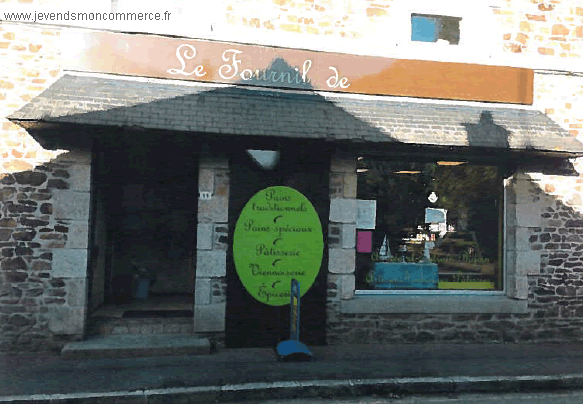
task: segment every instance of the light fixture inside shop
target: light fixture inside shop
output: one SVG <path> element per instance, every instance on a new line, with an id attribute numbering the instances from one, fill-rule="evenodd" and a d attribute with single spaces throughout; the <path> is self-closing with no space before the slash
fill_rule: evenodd
<path id="1" fill-rule="evenodd" d="M 446 166 L 456 166 L 465 164 L 468 162 L 450 161 L 437 161 L 437 165 Z"/>
<path id="2" fill-rule="evenodd" d="M 358 170 L 357 168 L 357 173 L 361 173 L 369 171 L 369 169 L 367 168 L 359 168 Z"/>
<path id="3" fill-rule="evenodd" d="M 403 170 L 399 171 L 393 173 L 395 174 L 419 174 L 422 172 L 420 171 L 412 171 L 406 170 Z"/>
<path id="4" fill-rule="evenodd" d="M 280 153 L 279 151 L 269 150 L 262 150 L 248 149 L 246 151 L 257 164 L 262 168 L 266 170 L 270 170 L 274 169 L 277 165 L 279 161 Z"/>

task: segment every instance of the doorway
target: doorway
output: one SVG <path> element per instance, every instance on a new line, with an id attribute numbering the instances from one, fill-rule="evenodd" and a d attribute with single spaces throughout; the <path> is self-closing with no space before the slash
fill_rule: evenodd
<path id="1" fill-rule="evenodd" d="M 231 241 L 238 217 L 248 200 L 258 191 L 271 186 L 287 186 L 297 190 L 307 197 L 313 205 L 321 221 L 324 240 L 324 254 L 319 272 L 315 282 L 301 300 L 301 314 L 300 337 L 303 342 L 309 345 L 325 345 L 326 303 L 326 278 L 328 262 L 327 249 L 327 234 L 329 210 L 329 182 L 330 152 L 314 144 L 295 144 L 283 148 L 278 166 L 272 170 L 263 169 L 243 150 L 232 155 L 230 169 L 229 229 Z M 225 343 L 227 347 L 275 347 L 279 341 L 289 339 L 290 305 L 278 306 L 269 306 L 257 301 L 246 291 L 236 272 L 231 243 L 227 257 L 227 302 Z"/>
<path id="2" fill-rule="evenodd" d="M 93 181 L 93 242 L 91 258 L 91 309 L 93 316 L 125 318 L 168 317 L 173 313 L 180 317 L 193 316 L 196 251 L 196 228 L 198 197 L 198 145 L 184 138 L 170 141 L 167 135 L 148 134 L 137 137 L 133 134 L 116 137 L 115 141 L 100 140 L 94 164 Z"/>

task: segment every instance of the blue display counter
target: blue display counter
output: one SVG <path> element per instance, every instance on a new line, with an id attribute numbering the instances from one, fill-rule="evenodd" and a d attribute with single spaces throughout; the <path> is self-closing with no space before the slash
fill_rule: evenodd
<path id="1" fill-rule="evenodd" d="M 376 262 L 373 271 L 369 276 L 369 280 L 374 289 L 437 289 L 438 281 L 438 265 L 430 263 L 396 263 Z"/>

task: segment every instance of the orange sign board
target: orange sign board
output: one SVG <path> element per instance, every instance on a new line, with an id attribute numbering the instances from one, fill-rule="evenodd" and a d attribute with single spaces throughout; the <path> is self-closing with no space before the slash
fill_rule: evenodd
<path id="1" fill-rule="evenodd" d="M 91 32 L 83 34 L 83 46 L 66 48 L 67 69 L 94 72 L 207 82 L 245 84 L 270 87 L 428 98 L 500 102 L 523 104 L 533 104 L 533 70 L 521 68 L 365 56 L 282 48 L 146 35 L 134 35 L 106 32 Z"/>

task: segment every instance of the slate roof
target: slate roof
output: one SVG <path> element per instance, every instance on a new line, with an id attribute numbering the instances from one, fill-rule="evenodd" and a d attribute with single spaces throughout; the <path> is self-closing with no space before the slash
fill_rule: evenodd
<path id="1" fill-rule="evenodd" d="M 65 74 L 45 91 L 8 118 L 25 126 L 46 122 L 138 127 L 217 134 L 267 136 L 361 142 L 390 143 L 394 142 L 425 145 L 490 147 L 503 149 L 548 151 L 579 154 L 583 153 L 583 145 L 541 112 L 532 109 L 484 104 L 416 102 L 381 96 L 351 96 L 304 92 L 293 92 L 235 86 L 227 87 L 158 80 L 133 80 L 125 78 Z"/>

